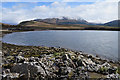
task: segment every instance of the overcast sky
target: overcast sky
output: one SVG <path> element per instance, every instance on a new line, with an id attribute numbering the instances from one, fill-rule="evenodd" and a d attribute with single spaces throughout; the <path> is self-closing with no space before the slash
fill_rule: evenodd
<path id="1" fill-rule="evenodd" d="M 114 0 L 114 3 L 113 0 L 51 0 L 52 2 L 47 1 L 49 0 L 44 0 L 44 2 L 41 1 L 43 0 L 34 0 L 34 2 L 31 0 L 3 0 L 2 3 L 2 11 L 0 11 L 0 16 L 2 13 L 2 20 L 1 22 L 14 24 L 18 24 L 19 22 L 29 20 L 43 18 L 51 18 L 55 17 L 60 18 L 58 17 L 66 16 L 72 18 L 82 18 L 88 21 L 88 22 L 103 23 L 118 19 L 118 0 Z"/>

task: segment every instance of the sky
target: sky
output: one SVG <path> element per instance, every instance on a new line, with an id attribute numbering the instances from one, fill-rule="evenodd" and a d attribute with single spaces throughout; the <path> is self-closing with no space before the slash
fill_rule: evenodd
<path id="1" fill-rule="evenodd" d="M 65 16 L 70 18 L 74 18 L 76 19 L 81 18 L 87 20 L 89 22 L 101 23 L 105 23 L 110 21 L 118 19 L 118 0 L 114 0 L 114 3 L 113 0 L 51 0 L 51 2 L 47 0 L 14 0 L 2 0 L 0 4 L 1 4 L 0 9 L 0 22 L 11 24 L 17 24 L 23 21 L 36 19 L 55 18 L 62 18 L 60 17 Z"/>

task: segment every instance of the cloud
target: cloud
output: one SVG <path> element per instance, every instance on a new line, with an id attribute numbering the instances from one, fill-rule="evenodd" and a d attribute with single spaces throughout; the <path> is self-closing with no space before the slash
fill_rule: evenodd
<path id="1" fill-rule="evenodd" d="M 17 2 L 19 0 L 1 0 L 1 2 Z"/>
<path id="2" fill-rule="evenodd" d="M 18 5 L 14 6 L 11 8 L 3 8 L 3 13 L 2 11 L 3 17 L 3 22 L 6 22 L 13 23 L 17 24 L 22 21 L 27 20 L 42 18 L 49 18 L 65 16 L 75 18 L 82 18 L 90 22 L 103 23 L 117 19 L 118 19 L 118 3 L 116 2 L 111 2 L 104 1 L 100 2 L 96 2 L 92 4 L 83 5 L 79 5 L 72 7 L 70 5 L 66 5 L 68 4 L 64 2 L 54 2 L 48 6 L 44 5 L 39 6 L 35 6 L 29 9 L 29 8 L 22 8 L 22 6 Z M 25 7 L 25 5 L 23 6 Z"/>
<path id="3" fill-rule="evenodd" d="M 1 0 L 1 2 L 52 2 L 56 0 L 51 0 L 52 1 L 48 0 Z M 57 0 L 58 1 L 60 0 Z"/>
<path id="4" fill-rule="evenodd" d="M 1 2 L 52 2 L 56 1 L 59 2 L 57 1 L 62 2 L 96 2 L 101 1 L 114 2 L 119 2 L 119 0 L 1 0 Z"/>
<path id="5" fill-rule="evenodd" d="M 119 2 L 119 0 L 62 0 L 62 2 L 99 2 L 103 1 L 112 2 Z"/>

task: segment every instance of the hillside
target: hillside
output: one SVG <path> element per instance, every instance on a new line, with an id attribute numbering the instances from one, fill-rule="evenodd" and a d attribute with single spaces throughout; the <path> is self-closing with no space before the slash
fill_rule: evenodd
<path id="1" fill-rule="evenodd" d="M 60 18 L 62 19 L 58 18 L 52 18 L 40 19 L 36 19 L 33 21 L 43 22 L 51 24 L 65 25 L 68 24 L 66 25 L 70 24 L 68 25 L 75 24 L 87 24 L 89 23 L 85 20 L 80 18 L 78 19 L 71 18 L 65 17 Z"/>
<path id="2" fill-rule="evenodd" d="M 115 21 L 110 21 L 110 22 L 103 24 L 106 26 L 111 26 L 116 27 L 120 27 L 119 23 L 120 25 L 120 20 L 113 20 Z"/>
<path id="3" fill-rule="evenodd" d="M 24 31 L 25 30 L 47 30 L 45 29 L 50 30 L 120 30 L 116 25 L 118 21 L 116 20 L 117 21 L 112 21 L 104 24 L 100 24 L 90 23 L 83 19 L 73 19 L 65 17 L 61 18 L 62 19 L 58 18 L 54 18 L 38 19 L 28 21 L 24 21 L 20 23 L 17 25 L 12 25 L 6 24 L 0 23 L 1 24 L 2 24 L 2 29 L 12 30 L 16 31 L 15 30 L 19 31 L 20 30 Z"/>
<path id="4" fill-rule="evenodd" d="M 24 21 L 19 24 L 21 26 L 34 28 L 35 30 L 44 29 L 53 29 L 58 30 L 56 29 L 63 30 L 67 30 L 65 29 L 70 30 L 117 30 L 120 28 L 112 27 L 112 25 L 110 26 L 108 26 L 104 24 L 100 24 L 90 23 L 85 20 L 80 18 L 78 19 L 73 19 L 65 17 L 62 18 L 61 19 L 59 18 L 53 18 L 39 19 L 32 20 L 28 21 Z"/>
<path id="5" fill-rule="evenodd" d="M 19 24 L 21 26 L 31 27 L 38 28 L 48 28 L 51 29 L 49 28 L 54 29 L 82 29 L 84 27 L 89 27 L 89 25 L 86 25 L 88 22 L 84 20 L 82 20 L 78 19 L 80 20 L 70 19 L 63 17 L 62 19 L 54 18 L 41 19 L 37 19 L 28 21 L 24 21 Z"/>
<path id="6" fill-rule="evenodd" d="M 116 20 L 102 24 L 96 23 L 91 23 L 85 20 L 80 18 L 76 19 L 72 18 L 74 19 L 66 17 L 61 17 L 63 18 L 53 18 L 39 19 L 32 20 L 28 21 L 24 21 L 19 24 L 19 25 L 30 26 L 39 26 L 43 25 L 45 28 L 45 26 L 49 26 L 53 25 L 51 26 L 56 25 L 63 25 L 68 26 L 66 25 L 71 26 L 77 26 L 81 27 L 82 26 L 86 27 L 87 25 L 87 27 L 90 26 L 107 26 L 108 27 L 109 26 L 114 27 L 118 27 L 118 23 L 120 23 L 120 20 Z"/>

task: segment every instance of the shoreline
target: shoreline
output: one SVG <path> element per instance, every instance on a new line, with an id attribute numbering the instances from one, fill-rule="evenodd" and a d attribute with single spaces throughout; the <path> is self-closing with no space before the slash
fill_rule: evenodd
<path id="1" fill-rule="evenodd" d="M 82 51 L 83 52 L 87 54 L 94 55 L 94 56 L 99 56 L 101 59 L 107 60 L 107 61 L 113 61 L 116 62 L 116 63 L 119 62 L 118 60 L 113 60 L 114 59 L 108 58 L 107 56 L 101 56 L 96 54 L 92 54 L 92 53 L 87 53 L 85 51 Z M 7 34 L 11 34 L 11 33 L 17 33 L 17 32 L 21 32 L 22 33 L 22 32 L 34 32 L 34 31 L 15 31 L 15 32 L 10 32 L 10 33 L 5 34 L 2 37 L 4 37 L 5 35 L 7 35 Z M 16 44 L 6 43 L 6 42 L 1 42 L 7 44 L 15 45 L 15 46 L 33 46 L 33 47 L 36 47 L 36 46 L 33 46 L 33 45 L 16 45 Z M 35 31 L 56 31 L 56 30 L 35 30 Z M 99 31 L 99 30 L 80 30 L 80 31 Z M 48 47 L 48 46 L 44 46 L 45 45 L 37 46 L 37 47 Z M 73 50 L 73 49 L 65 48 L 65 49 L 73 50 L 73 51 L 79 51 L 79 50 Z M 57 31 L 68 31 L 68 30 L 57 30 Z M 57 48 L 57 47 L 61 47 L 62 48 L 61 46 L 51 46 L 51 47 L 56 47 Z M 79 30 L 70 30 L 70 31 L 79 31 Z M 104 31 L 104 30 L 100 30 L 100 31 Z M 81 51 L 81 50 L 80 50 Z"/>
<path id="2" fill-rule="evenodd" d="M 110 58 L 106 57 L 108 56 L 103 56 L 96 54 L 88 53 L 84 51 L 79 50 L 75 50 L 71 49 L 58 46 L 52 46 L 50 47 L 42 45 L 43 46 L 38 46 L 26 45 L 19 45 L 8 43 L 2 42 L 3 44 L 14 45 L 12 46 L 17 46 L 30 47 L 46 47 L 50 48 L 53 47 L 58 48 L 62 48 L 73 51 L 80 52 L 85 53 L 83 54 L 89 55 L 96 56 L 102 59 L 102 60 L 106 60 L 108 63 L 110 61 L 115 63 L 118 64 L 119 63 L 120 65 L 120 62 L 118 60 L 114 60 Z"/>
<path id="3" fill-rule="evenodd" d="M 32 67 L 34 67 L 29 69 L 29 70 L 34 72 L 35 73 L 33 69 L 37 72 L 42 74 L 35 74 L 40 77 L 42 78 L 39 78 L 45 80 L 48 78 L 53 79 L 57 79 L 62 78 L 62 76 L 67 78 L 68 79 L 74 79 L 76 75 L 79 78 L 77 79 L 86 78 L 118 78 L 120 72 L 117 72 L 118 68 L 118 65 L 120 65 L 120 63 L 100 58 L 101 57 L 85 53 L 81 51 L 77 51 L 75 50 L 58 47 L 54 47 L 36 46 L 27 46 L 10 44 L 6 43 L 2 43 L 3 47 L 2 46 L 3 54 L 3 61 L 6 61 L 2 64 L 3 72 L 4 72 L 9 69 L 9 73 L 13 74 L 17 74 L 15 75 L 10 75 L 6 73 L 3 74 L 5 79 L 7 75 L 9 78 L 13 77 L 13 79 L 27 79 L 28 74 L 26 74 L 27 66 Z M 33 75 L 29 76 L 32 78 L 36 78 L 34 74 L 30 72 Z M 20 68 L 24 67 L 26 70 L 24 71 Z M 81 74 L 76 74 L 77 71 L 80 71 Z M 113 73 L 108 74 L 110 70 Z M 59 71 L 63 71 L 63 72 L 65 74 L 63 74 Z M 52 65 L 52 71 L 51 69 L 50 65 L 51 67 Z M 106 68 L 106 66 L 107 67 L 107 71 Z M 64 71 L 68 71 L 66 72 L 64 72 Z M 40 61 L 35 61 L 38 60 Z M 40 65 L 35 65 L 38 64 Z M 61 64 L 63 65 L 58 65 Z M 82 75 L 85 74 L 84 76 Z M 44 77 L 41 76 L 43 75 Z M 56 76 L 51 76 L 54 75 Z M 4 35 L 6 35 L 5 33 Z M 32 59 L 32 63 L 31 61 Z M 106 65 L 110 65 L 108 66 Z M 19 78 L 18 76 L 19 74 Z M 7 64 L 6 62 L 7 61 Z M 61 62 L 63 63 L 60 63 Z M 68 63 L 65 63 L 66 62 Z M 98 67 L 99 66 L 101 67 Z M 92 68 L 93 67 L 95 68 Z M 63 67 L 63 70 L 62 69 Z M 82 68 L 84 69 L 81 69 Z M 39 71 L 40 70 L 42 71 Z M 59 74 L 61 75 L 58 75 Z M 60 77 L 57 77 L 58 76 Z M 116 76 L 118 77 L 115 77 Z"/>
<path id="4" fill-rule="evenodd" d="M 32 64 L 32 63 L 36 63 L 37 61 L 34 61 L 34 58 L 36 60 L 36 59 L 39 59 L 40 60 L 42 59 L 43 60 L 43 62 L 41 62 L 44 66 L 45 67 L 46 64 L 46 69 L 47 69 L 47 66 L 49 67 L 48 69 L 50 69 L 50 65 L 53 66 L 53 65 L 50 64 L 48 65 L 47 64 L 49 63 L 49 60 L 52 60 L 53 63 L 60 59 L 60 61 L 55 64 L 59 63 L 59 62 L 63 62 L 62 64 L 67 65 L 66 67 L 63 68 L 69 67 L 68 66 L 71 67 L 74 70 L 74 67 L 79 68 L 79 66 L 80 66 L 81 68 L 85 68 L 83 71 L 85 70 L 85 72 L 87 71 L 88 75 L 90 75 L 90 78 L 91 76 L 94 76 L 94 77 L 96 76 L 97 78 L 102 77 L 103 78 L 102 76 L 103 76 L 107 78 L 107 75 L 109 75 L 109 74 L 107 74 L 107 72 L 104 73 L 104 71 L 101 70 L 103 65 L 106 65 L 107 66 L 107 65 L 111 65 L 109 66 L 108 69 L 111 69 L 109 67 L 111 66 L 112 69 L 116 69 L 116 68 L 112 68 L 113 65 L 115 67 L 116 66 L 117 67 L 118 66 L 118 63 L 112 62 L 112 61 L 107 61 L 107 60 L 104 60 L 100 58 L 93 55 L 90 55 L 90 54 L 84 54 L 83 52 L 77 52 L 77 51 L 69 50 L 69 49 L 64 49 L 64 48 L 56 48 L 56 47 L 41 47 L 40 46 L 38 47 L 38 46 L 18 46 L 19 45 L 5 44 L 3 43 L 3 53 L 4 53 L 4 56 L 5 58 L 4 59 L 10 62 L 6 64 L 3 65 L 4 66 L 4 68 L 9 68 L 10 67 L 10 70 L 13 70 L 12 72 L 16 72 L 19 73 L 19 71 L 18 70 L 20 70 L 22 66 L 25 66 L 25 64 Z M 90 66 L 90 65 L 92 66 L 95 67 L 95 65 L 98 65 L 98 66 L 96 66 L 96 68 L 91 68 L 89 67 L 87 68 L 87 66 Z M 69 62 L 69 65 L 67 65 L 68 63 L 66 63 L 64 64 L 64 61 L 68 61 Z M 15 57 L 19 57 L 18 61 L 16 62 L 16 58 Z M 31 61 L 29 61 L 29 59 L 31 60 L 31 59 L 33 59 L 33 61 L 32 62 Z M 82 61 L 82 63 L 81 62 L 79 63 L 79 59 Z M 44 63 L 44 60 L 47 61 Z M 98 66 L 101 66 L 101 68 L 98 67 Z M 28 53 L 29 50 L 29 54 L 25 54 Z M 77 59 L 77 63 L 76 63 L 76 59 Z M 13 68 L 15 68 L 15 70 L 13 70 Z M 67 56 L 70 56 L 70 57 L 67 57 Z M 60 69 L 62 66 L 60 66 Z M 44 74 L 44 76 L 47 74 Z M 96 74 L 96 75 L 93 75 L 93 74 Z M 9 54 L 8 52 L 10 52 Z M 71 66 L 69 66 L 70 64 Z M 12 69 L 11 67 L 13 67 Z M 53 69 L 52 71 L 54 71 Z M 101 74 L 102 76 L 100 76 Z M 51 75 L 48 75 L 51 76 Z M 63 60 L 61 61 L 61 60 Z M 14 61 L 12 62 L 12 61 Z M 13 63 L 13 62 L 15 62 Z M 21 65 L 21 67 L 20 66 Z M 80 65 L 78 66 L 78 65 Z M 105 69 L 103 68 L 103 69 Z M 17 69 L 19 69 L 17 70 Z M 31 69 L 31 70 L 33 70 Z M 25 74 L 25 73 L 23 72 Z M 43 73 L 41 72 L 41 73 Z M 83 72 L 83 73 L 85 73 Z M 28 75 L 26 74 L 26 75 Z M 85 77 L 86 77 L 87 75 Z M 6 50 L 7 50 L 7 51 Z M 41 57 L 42 56 L 42 57 Z M 66 56 L 66 57 L 65 57 Z M 70 62 L 69 61 L 70 61 Z M 75 61 L 75 62 L 74 61 Z M 39 63 L 40 64 L 40 63 Z M 34 65 L 35 66 L 35 65 Z M 37 65 L 36 65 L 37 66 Z M 58 67 L 58 66 L 57 67 Z M 20 68 L 19 67 L 20 67 Z M 44 68 L 43 68 L 44 69 Z M 56 69 L 57 69 L 57 68 Z M 98 68 L 98 69 L 97 68 Z M 39 69 L 38 69 L 39 70 Z M 58 70 L 59 71 L 59 70 Z M 97 76 L 96 75 L 97 75 Z M 98 75 L 99 75 L 99 76 Z M 92 78 L 93 78 L 93 77 Z"/>
<path id="5" fill-rule="evenodd" d="M 42 45 L 43 46 L 39 46 L 25 45 L 19 45 L 7 43 L 2 42 L 2 44 L 14 46 L 19 47 L 43 47 L 44 48 L 45 47 L 50 48 L 54 47 L 55 48 L 60 48 L 73 51 L 76 52 L 81 52 L 86 55 L 89 55 L 97 57 L 104 61 L 110 62 L 114 62 L 116 64 L 120 64 L 120 62 L 115 60 L 110 59 L 105 56 L 101 56 L 96 54 L 88 53 L 87 53 L 84 51 L 79 50 L 75 50 L 67 48 L 65 48 L 58 46 L 52 46 L 50 47 Z M 105 59 L 105 57 L 106 57 L 106 58 Z"/>

